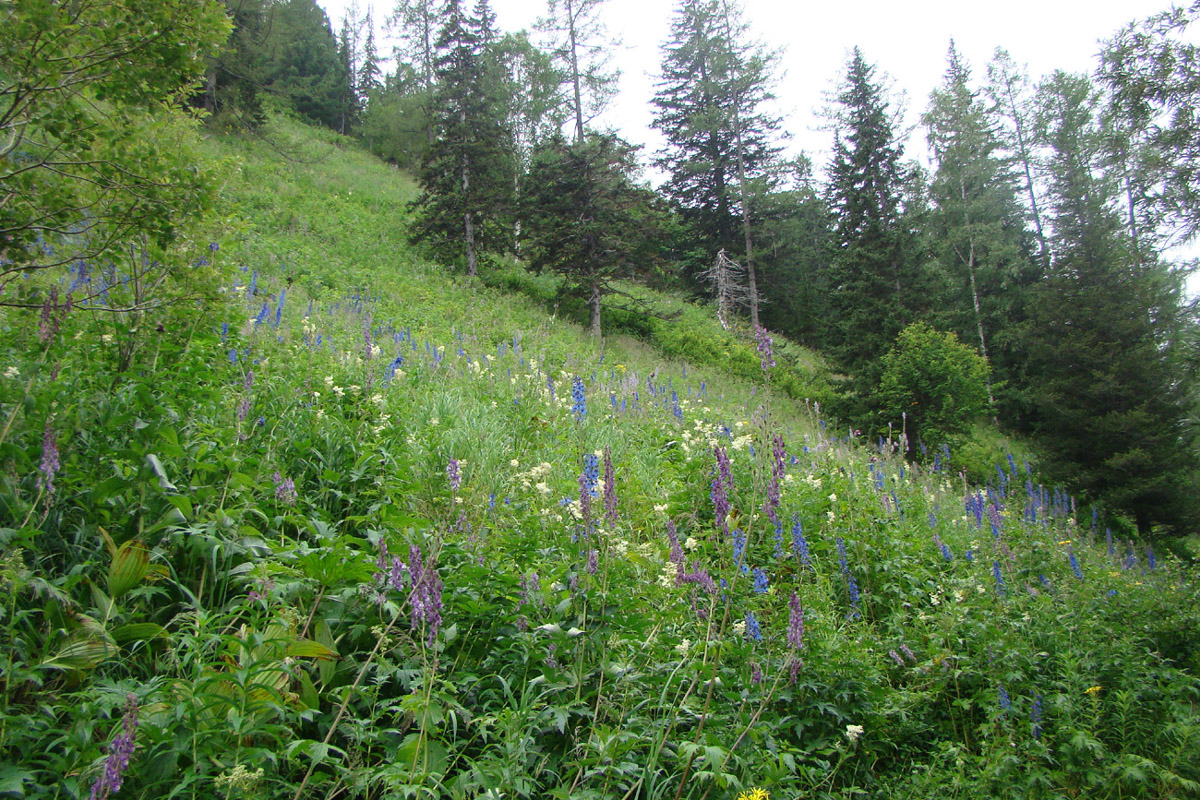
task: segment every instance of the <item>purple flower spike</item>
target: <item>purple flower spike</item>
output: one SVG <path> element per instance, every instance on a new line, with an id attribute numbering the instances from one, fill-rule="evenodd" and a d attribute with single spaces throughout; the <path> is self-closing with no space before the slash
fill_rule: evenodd
<path id="1" fill-rule="evenodd" d="M 134 751 L 138 718 L 138 705 L 136 696 L 131 693 L 127 697 L 121 731 L 108 746 L 109 754 L 105 762 L 104 771 L 92 786 L 89 800 L 106 800 L 110 794 L 119 791 L 123 782 L 123 777 Z"/>

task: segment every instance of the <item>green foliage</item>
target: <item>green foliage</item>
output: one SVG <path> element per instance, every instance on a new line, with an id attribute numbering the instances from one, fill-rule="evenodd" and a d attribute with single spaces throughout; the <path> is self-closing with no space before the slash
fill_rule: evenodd
<path id="1" fill-rule="evenodd" d="M 790 369 L 815 368 L 813 357 L 776 341 L 776 365 L 765 373 L 752 342 L 722 335 L 708 310 L 660 299 L 675 321 L 629 317 L 624 324 L 754 375 L 753 383 L 690 360 L 686 367 L 642 343 L 611 334 L 602 346 L 543 308 L 414 258 L 397 227 L 413 187 L 336 136 L 280 119 L 267 132 L 299 157 L 285 163 L 259 138 L 211 142 L 212 151 L 241 160 L 222 197 L 247 223 L 210 257 L 221 274 L 224 301 L 179 310 L 118 369 L 123 335 L 102 316 L 67 312 L 47 338 L 9 309 L 0 315 L 0 584 L 0 761 L 0 790 L 33 798 L 86 795 L 105 770 L 135 696 L 138 722 L 121 792 L 142 797 L 643 797 L 732 798 L 755 786 L 775 796 L 1085 796 L 1116 788 L 1126 797 L 1185 795 L 1200 781 L 1195 629 L 1200 599 L 1186 565 L 1089 528 L 1067 501 L 1008 465 L 989 493 L 842 437 L 811 408 L 777 392 Z M 427 605 L 412 583 L 419 554 L 422 574 L 441 583 L 440 605 Z M 554 279 L 514 270 L 510 279 L 554 296 Z M 719 521 L 711 498 L 718 477 L 733 510 Z M 802 608 L 803 640 L 788 633 Z M 595 497 L 586 490 L 595 457 Z"/>
<path id="2" fill-rule="evenodd" d="M 5 134 L 0 150 L 0 248 L 6 263 L 0 270 L 0 287 L 27 270 L 56 266 L 147 243 L 164 248 L 210 206 L 212 176 L 206 167 L 197 168 L 191 121 L 177 101 L 202 74 L 206 57 L 217 49 L 229 30 L 220 6 L 208 0 L 174 0 L 170 2 L 86 2 L 70 6 L 39 0 L 6 3 L 0 15 L 5 33 L 0 49 L 0 130 Z"/>
<path id="3" fill-rule="evenodd" d="M 988 363 L 972 348 L 960 342 L 953 332 L 938 332 L 925 323 L 915 323 L 901 331 L 893 347 L 882 359 L 880 384 L 873 399 L 884 422 L 901 424 L 908 435 L 910 452 L 920 444 L 937 447 L 965 433 L 987 410 Z"/>

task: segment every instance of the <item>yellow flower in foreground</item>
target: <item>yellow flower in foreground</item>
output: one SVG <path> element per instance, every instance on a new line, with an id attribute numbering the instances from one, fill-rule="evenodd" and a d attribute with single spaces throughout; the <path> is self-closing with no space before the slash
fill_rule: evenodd
<path id="1" fill-rule="evenodd" d="M 1102 687 L 1098 685 L 1089 688 L 1085 690 L 1085 694 L 1093 696 L 1097 695 L 1098 693 L 1102 691 Z"/>
<path id="2" fill-rule="evenodd" d="M 759 788 L 752 788 L 754 789 L 747 790 L 738 795 L 737 800 L 770 800 L 769 794 L 766 790 Z"/>

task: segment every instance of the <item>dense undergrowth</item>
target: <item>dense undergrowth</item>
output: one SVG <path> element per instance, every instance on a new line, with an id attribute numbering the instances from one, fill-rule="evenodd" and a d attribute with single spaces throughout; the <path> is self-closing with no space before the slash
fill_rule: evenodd
<path id="1" fill-rule="evenodd" d="M 222 276 L 218 301 L 170 306 L 131 323 L 95 308 L 34 319 L 4 312 L 0 388 L 0 541 L 4 642 L 0 665 L 0 795 L 163 797 L 414 797 L 731 798 L 755 786 L 775 797 L 1189 797 L 1200 789 L 1199 597 L 1191 570 L 1139 543 L 1114 540 L 1103 519 L 1077 515 L 1069 498 L 1043 487 L 1020 458 L 1000 462 L 991 486 L 969 486 L 939 459 L 919 469 L 821 419 L 817 360 L 798 351 L 786 365 L 765 368 L 753 343 L 727 335 L 700 311 L 662 297 L 660 309 L 682 313 L 596 344 L 537 300 L 455 278 L 416 257 L 405 244 L 406 179 L 327 137 L 276 122 L 274 142 L 214 142 L 213 153 L 241 160 L 224 192 L 239 229 L 202 257 Z M 62 286 L 104 279 L 96 269 L 64 276 Z"/>

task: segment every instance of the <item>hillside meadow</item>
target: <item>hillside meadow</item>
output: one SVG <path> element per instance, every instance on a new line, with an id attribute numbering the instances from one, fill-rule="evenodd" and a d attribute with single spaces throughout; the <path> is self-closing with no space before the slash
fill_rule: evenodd
<path id="1" fill-rule="evenodd" d="M 721 329 L 712 310 L 632 286 L 643 310 L 613 311 L 603 343 L 584 335 L 578 309 L 554 305 L 554 279 L 496 263 L 477 281 L 425 260 L 406 241 L 412 181 L 332 134 L 275 118 L 262 138 L 211 138 L 204 147 L 223 172 L 220 236 L 194 238 L 189 271 L 161 293 L 171 302 L 135 315 L 115 313 L 136 290 L 119 260 L 72 265 L 41 288 L 93 299 L 36 313 L 0 309 L 0 627 L 0 797 L 459 798 L 1178 798 L 1200 796 L 1200 598 L 1191 564 L 1136 540 L 1042 481 L 1022 454 L 1003 454 L 965 480 L 951 451 L 911 465 L 891 440 L 866 441 L 822 413 L 832 383 L 817 356 L 796 346 Z"/>

